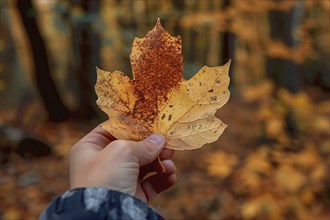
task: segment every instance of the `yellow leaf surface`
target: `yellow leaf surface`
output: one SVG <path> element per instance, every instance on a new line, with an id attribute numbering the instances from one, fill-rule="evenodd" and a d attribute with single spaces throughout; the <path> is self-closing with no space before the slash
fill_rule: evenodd
<path id="1" fill-rule="evenodd" d="M 238 159 L 236 155 L 227 153 L 222 151 L 212 153 L 208 154 L 206 158 L 205 157 L 207 164 L 208 162 L 207 172 L 212 176 L 216 176 L 224 178 L 230 175 L 231 174 L 234 167 L 238 162 Z"/>
<path id="2" fill-rule="evenodd" d="M 281 219 L 280 216 L 282 215 L 280 207 L 278 202 L 275 197 L 271 194 L 270 193 L 266 193 L 261 195 L 251 199 L 251 200 L 244 203 L 243 203 L 241 208 L 244 219 L 254 219 L 259 215 L 263 216 L 267 216 L 267 219 L 272 219 L 276 220 Z"/>
<path id="3" fill-rule="evenodd" d="M 280 186 L 280 188 L 285 190 L 288 192 L 298 192 L 304 184 L 306 182 L 306 178 L 299 170 L 287 165 L 283 165 L 276 171 L 275 175 L 275 179 L 276 183 Z"/>
<path id="4" fill-rule="evenodd" d="M 223 66 L 211 67 L 204 66 L 194 77 L 185 81 L 182 76 L 183 68 L 183 58 L 181 52 L 181 36 L 173 37 L 163 28 L 158 20 L 156 26 L 142 39 L 135 38 L 130 56 L 133 74 L 133 80 L 129 79 L 125 74 L 119 71 L 109 72 L 97 69 L 98 76 L 95 89 L 98 96 L 97 105 L 109 116 L 109 120 L 103 123 L 102 127 L 119 139 L 134 140 L 141 140 L 153 133 L 161 133 L 166 139 L 166 148 L 181 150 L 188 150 L 202 147 L 204 144 L 216 141 L 227 126 L 215 116 L 216 111 L 228 101 L 230 93 L 228 89 L 229 81 L 228 70 L 229 72 L 230 61 Z"/>

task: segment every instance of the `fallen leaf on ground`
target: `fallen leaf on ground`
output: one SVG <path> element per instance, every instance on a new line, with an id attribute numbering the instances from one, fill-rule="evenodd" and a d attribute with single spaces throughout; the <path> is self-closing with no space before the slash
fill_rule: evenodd
<path id="1" fill-rule="evenodd" d="M 230 61 L 223 66 L 211 67 L 204 66 L 194 77 L 188 80 L 184 80 L 182 75 L 183 69 L 183 57 L 181 53 L 181 36 L 173 37 L 163 28 L 158 20 L 156 26 L 143 39 L 135 38 L 130 57 L 134 78 L 132 80 L 120 71 L 108 72 L 97 69 L 97 82 L 95 87 L 98 97 L 97 104 L 109 116 L 108 120 L 101 126 L 119 139 L 136 140 L 141 140 L 153 133 L 165 135 L 167 148 L 179 150 L 187 150 L 199 148 L 205 144 L 216 141 L 227 126 L 215 116 L 216 111 L 228 101 L 230 93 L 228 89 L 229 81 L 228 70 L 229 72 Z"/>
<path id="2" fill-rule="evenodd" d="M 223 151 L 216 151 L 218 152 L 209 153 L 205 158 L 206 161 L 208 165 L 207 168 L 207 173 L 212 176 L 216 176 L 220 177 L 225 178 L 231 174 L 235 165 L 238 163 L 238 159 L 236 155 L 234 154 L 227 153 Z"/>

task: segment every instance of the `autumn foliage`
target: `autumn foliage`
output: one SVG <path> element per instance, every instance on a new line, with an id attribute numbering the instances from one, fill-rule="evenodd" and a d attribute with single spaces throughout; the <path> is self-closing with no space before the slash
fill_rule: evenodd
<path id="1" fill-rule="evenodd" d="M 118 71 L 110 73 L 97 69 L 98 79 L 95 88 L 98 96 L 97 105 L 109 115 L 109 120 L 102 124 L 102 127 L 119 139 L 134 140 L 142 140 L 153 133 L 161 133 L 166 139 L 166 148 L 182 150 L 196 149 L 207 143 L 216 141 L 227 126 L 214 116 L 215 112 L 229 100 L 229 78 L 228 74 L 229 68 L 229 61 L 226 65 L 219 67 L 204 67 L 189 80 L 183 80 L 183 58 L 181 54 L 181 37 L 171 37 L 169 33 L 165 31 L 158 20 L 155 28 L 147 34 L 145 38 L 134 40 L 131 59 L 134 80 L 129 79 L 126 75 Z"/>
<path id="2" fill-rule="evenodd" d="M 330 104 L 329 97 L 330 79 L 329 74 L 330 36 L 329 27 L 330 2 L 325 0 L 314 1 L 304 0 L 232 0 L 228 1 L 208 0 L 157 1 L 151 0 L 128 1 L 124 0 L 84 1 L 54 0 L 50 1 L 28 0 L 0 0 L 0 55 L 1 59 L 0 68 L 0 219 L 8 220 L 35 219 L 53 197 L 68 189 L 68 171 L 67 153 L 73 144 L 96 125 L 105 121 L 134 116 L 133 124 L 144 126 L 142 136 L 135 128 L 125 133 L 120 120 L 116 122 L 118 130 L 108 127 L 111 132 L 126 136 L 133 135 L 138 139 L 161 128 L 169 128 L 168 120 L 174 122 L 174 114 L 182 114 L 181 110 L 171 111 L 170 103 L 196 103 L 202 93 L 198 82 L 203 82 L 204 71 L 211 77 L 220 77 L 225 86 L 217 87 L 211 83 L 205 87 L 207 96 L 219 91 L 219 98 L 228 99 L 228 71 L 230 58 L 230 99 L 226 105 L 205 100 L 208 114 L 219 125 L 218 117 L 228 126 L 219 139 L 213 142 L 221 132 L 209 139 L 201 133 L 190 142 L 189 149 L 208 143 L 206 147 L 189 151 L 176 151 L 174 160 L 177 167 L 178 181 L 172 189 L 158 197 L 151 205 L 167 219 L 262 220 L 329 220 L 329 204 Z M 163 39 L 172 50 L 158 53 L 167 57 L 158 73 L 173 72 L 172 93 L 190 82 L 197 84 L 190 95 L 183 92 L 176 92 L 178 100 L 172 100 L 167 91 L 148 92 L 148 96 L 140 96 L 146 90 L 162 86 L 158 81 L 164 82 L 172 78 L 162 78 L 152 70 L 159 69 L 153 62 L 150 42 L 151 35 L 144 37 L 153 27 L 158 16 L 169 35 L 159 27 L 157 34 L 166 35 Z M 63 114 L 59 123 L 52 122 L 59 114 L 56 108 L 50 108 L 58 102 Z M 149 58 L 147 63 L 140 63 L 139 58 L 141 51 Z M 161 114 L 158 105 L 158 97 L 167 110 Z M 23 19 L 35 22 L 34 28 L 23 24 Z M 21 8 L 29 3 L 34 7 L 19 11 L 18 2 Z M 129 101 L 126 107 L 116 94 L 127 101 L 129 93 Z M 193 115 L 188 121 L 206 117 Z M 147 74 L 142 71 L 148 72 L 155 80 L 146 79 Z M 43 56 L 37 49 L 44 45 Z M 104 112 L 100 111 L 95 102 L 99 98 L 98 103 Z M 141 115 L 146 107 L 149 111 L 146 115 Z M 151 102 L 142 103 L 142 97 Z M 99 95 L 94 94 L 94 84 Z M 195 81 L 193 75 L 201 77 Z M 99 68 L 96 76 L 95 65 Z M 48 61 L 48 71 L 44 71 Z M 214 78 L 205 81 L 215 82 Z M 166 62 L 173 64 L 166 67 Z M 145 80 L 150 83 L 139 83 Z"/>

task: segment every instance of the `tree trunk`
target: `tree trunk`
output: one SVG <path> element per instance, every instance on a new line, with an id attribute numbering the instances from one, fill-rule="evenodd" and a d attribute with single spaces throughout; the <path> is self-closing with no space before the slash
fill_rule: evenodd
<path id="1" fill-rule="evenodd" d="M 96 82 L 96 73 L 95 66 L 99 66 L 100 62 L 99 53 L 100 42 L 99 38 L 97 34 L 92 32 L 91 21 L 87 24 L 77 24 L 73 29 L 73 36 L 74 42 L 77 42 L 75 53 L 77 54 L 78 62 L 77 76 L 78 80 L 78 84 L 79 102 L 77 111 L 75 115 L 76 118 L 86 119 L 90 119 L 94 117 L 96 113 L 91 103 L 96 101 L 96 94 L 91 95 L 94 90 L 91 82 Z M 99 2 L 90 0 L 82 0 L 77 3 L 81 6 L 85 14 L 90 13 L 96 13 L 99 9 Z"/>
<path id="2" fill-rule="evenodd" d="M 218 48 L 222 50 L 222 60 L 223 62 L 227 62 L 231 58 L 234 64 L 234 45 L 235 41 L 234 34 L 229 32 L 226 32 L 221 35 L 223 36 L 219 36 L 219 40 L 223 41 L 222 42 L 222 44 L 220 44 L 220 48 Z M 229 75 L 231 79 L 230 87 L 233 87 L 235 84 L 233 74 L 233 63 L 232 66 L 229 71 Z M 223 5 L 223 10 L 224 10 L 229 7 L 230 7 L 231 1 L 229 0 L 224 0 Z"/>
<path id="3" fill-rule="evenodd" d="M 280 58 L 269 58 L 267 62 L 267 72 L 268 76 L 272 79 L 277 86 L 286 88 L 292 92 L 296 92 L 299 91 L 301 86 L 299 74 L 297 70 L 297 66 L 293 60 L 284 59 Z M 269 18 L 271 35 L 271 39 L 280 41 L 289 47 L 294 47 L 294 40 L 292 34 L 293 28 L 293 23 L 294 7 L 288 11 L 276 10 L 269 11 Z M 277 2 L 282 3 L 282 0 Z"/>
<path id="4" fill-rule="evenodd" d="M 31 0 L 25 0 L 23 1 L 17 1 L 17 6 L 21 16 L 23 24 L 25 28 L 30 41 L 32 50 L 33 58 L 35 69 L 35 74 L 37 87 L 42 99 L 43 103 L 48 114 L 48 119 L 51 121 L 62 121 L 66 119 L 69 115 L 69 111 L 62 101 L 60 97 L 54 82 L 51 76 L 48 62 L 47 55 L 44 42 L 38 29 L 35 17 L 30 14 L 35 11 L 33 6 Z"/>

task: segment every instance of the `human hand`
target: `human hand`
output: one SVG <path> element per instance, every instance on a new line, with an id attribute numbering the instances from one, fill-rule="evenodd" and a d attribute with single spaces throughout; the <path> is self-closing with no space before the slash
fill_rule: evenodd
<path id="1" fill-rule="evenodd" d="M 160 193 L 172 186 L 175 182 L 177 178 L 175 173 L 176 169 L 173 161 L 169 160 L 174 154 L 174 150 L 163 149 L 165 141 L 162 136 L 154 134 L 144 140 L 139 142 L 122 140 L 117 140 L 108 132 L 98 126 L 72 147 L 69 154 L 70 178 L 70 188 L 85 187 L 104 187 L 116 190 L 130 194 L 146 202 L 150 201 Z M 159 164 L 157 159 L 159 155 L 162 164 L 166 170 L 166 173 L 162 172 L 162 168 Z M 156 174 L 146 177 L 150 172 L 157 172 Z"/>

